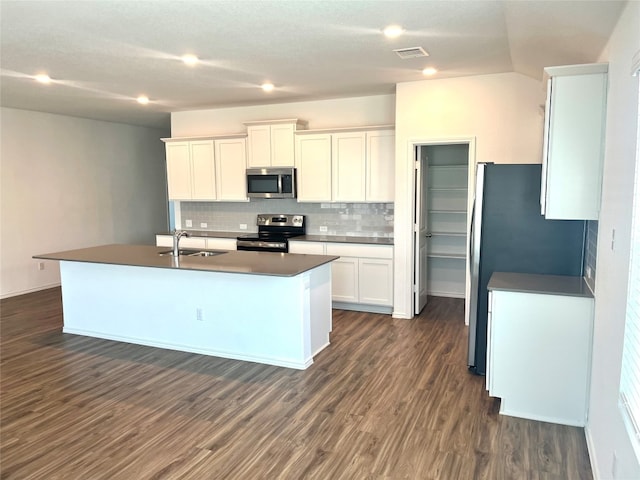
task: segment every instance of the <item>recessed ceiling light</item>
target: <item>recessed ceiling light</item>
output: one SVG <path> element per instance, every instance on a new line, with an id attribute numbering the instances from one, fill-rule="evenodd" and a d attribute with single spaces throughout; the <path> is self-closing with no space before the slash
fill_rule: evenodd
<path id="1" fill-rule="evenodd" d="M 438 71 L 436 68 L 432 67 L 427 67 L 422 70 L 422 73 L 427 76 L 435 75 Z"/>
<path id="2" fill-rule="evenodd" d="M 137 97 L 137 102 L 143 105 L 145 105 L 149 103 L 149 99 L 148 97 L 144 95 L 141 95 Z"/>
<path id="3" fill-rule="evenodd" d="M 273 91 L 274 87 L 274 85 L 270 83 L 265 83 L 261 85 L 261 87 L 265 92 L 269 92 Z"/>
<path id="4" fill-rule="evenodd" d="M 198 57 L 192 54 L 186 54 L 181 57 L 183 62 L 188 66 L 192 66 L 196 65 L 199 61 Z"/>
<path id="5" fill-rule="evenodd" d="M 38 74 L 34 77 L 36 81 L 37 81 L 44 84 L 47 84 L 51 82 L 51 78 L 46 74 Z"/>
<path id="6" fill-rule="evenodd" d="M 404 33 L 404 29 L 401 26 L 397 25 L 390 25 L 386 27 L 383 30 L 384 35 L 389 38 L 394 38 L 398 37 Z"/>

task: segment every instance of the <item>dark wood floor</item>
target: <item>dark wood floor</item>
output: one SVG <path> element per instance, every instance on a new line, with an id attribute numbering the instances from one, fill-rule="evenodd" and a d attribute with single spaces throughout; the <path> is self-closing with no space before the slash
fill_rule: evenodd
<path id="1" fill-rule="evenodd" d="M 331 346 L 319 354 L 311 368 L 301 371 L 107 341 L 61 333 L 62 313 L 58 288 L 5 300 L 1 304 L 1 479 L 475 479 L 592 479 L 583 429 L 499 416 L 497 400 L 490 399 L 484 389 L 484 377 L 471 376 L 466 370 L 466 328 L 463 324 L 463 301 L 433 297 L 423 313 L 413 321 L 394 320 L 387 316 L 335 310 Z"/>

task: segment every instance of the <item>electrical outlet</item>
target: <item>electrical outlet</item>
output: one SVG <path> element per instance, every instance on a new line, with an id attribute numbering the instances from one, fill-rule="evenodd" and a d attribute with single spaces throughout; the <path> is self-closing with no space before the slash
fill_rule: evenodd
<path id="1" fill-rule="evenodd" d="M 39 271 L 45 270 L 45 263 L 43 262 L 38 262 L 37 267 Z"/>
<path id="2" fill-rule="evenodd" d="M 320 232 L 324 232 L 326 233 L 328 229 L 327 230 L 327 226 L 320 226 L 319 229 Z"/>
<path id="3" fill-rule="evenodd" d="M 196 311 L 196 320 L 201 322 L 204 321 L 203 312 L 201 308 L 197 308 Z"/>
<path id="4" fill-rule="evenodd" d="M 611 240 L 611 250 L 613 251 L 615 248 L 615 229 L 612 229 Z"/>
<path id="5" fill-rule="evenodd" d="M 208 224 L 205 222 L 201 222 L 200 225 L 201 228 L 207 228 Z"/>
<path id="6" fill-rule="evenodd" d="M 185 220 L 185 225 L 187 228 L 191 228 L 193 225 L 193 224 L 192 220 Z"/>
<path id="7" fill-rule="evenodd" d="M 587 266 L 586 269 L 586 274 L 587 278 L 591 279 L 592 275 L 592 271 L 590 266 Z"/>
<path id="8" fill-rule="evenodd" d="M 618 479 L 618 463 L 617 454 L 614 450 L 612 461 L 612 469 L 611 471 L 612 475 L 612 479 Z"/>
<path id="9" fill-rule="evenodd" d="M 247 230 L 247 224 L 240 224 L 239 226 L 240 230 Z"/>

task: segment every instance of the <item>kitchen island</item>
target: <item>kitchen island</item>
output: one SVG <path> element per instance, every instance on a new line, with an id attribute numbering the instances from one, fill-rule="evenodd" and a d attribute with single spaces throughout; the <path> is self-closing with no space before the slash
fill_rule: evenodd
<path id="1" fill-rule="evenodd" d="M 60 261 L 64 321 L 63 332 L 176 350 L 300 369 L 305 369 L 313 363 L 313 357 L 329 344 L 331 325 L 331 263 L 337 256 L 301 255 L 261 252 L 225 251 L 212 252 L 209 256 L 169 255 L 166 248 L 140 245 L 106 245 L 96 247 L 39 255 L 34 258 Z"/>

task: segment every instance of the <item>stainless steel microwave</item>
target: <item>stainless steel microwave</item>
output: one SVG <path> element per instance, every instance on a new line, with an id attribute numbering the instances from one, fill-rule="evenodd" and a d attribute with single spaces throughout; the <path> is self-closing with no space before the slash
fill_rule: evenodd
<path id="1" fill-rule="evenodd" d="M 251 198 L 296 198 L 296 168 L 253 168 L 246 170 L 247 184 L 247 195 Z"/>

